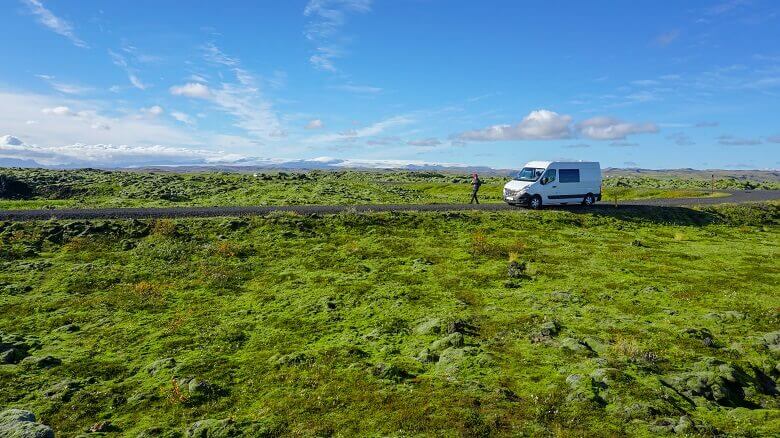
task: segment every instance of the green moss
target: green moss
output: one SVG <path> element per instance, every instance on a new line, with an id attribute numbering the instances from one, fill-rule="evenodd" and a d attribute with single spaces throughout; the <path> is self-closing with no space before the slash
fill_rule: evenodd
<path id="1" fill-rule="evenodd" d="M 466 203 L 470 199 L 470 176 L 448 173 L 387 171 L 330 171 L 247 173 L 208 172 L 194 173 L 82 170 L 3 169 L 0 177 L 7 175 L 29 188 L 30 192 L 22 198 L 0 194 L 0 209 L 82 208 L 91 207 L 234 206 L 328 204 L 336 205 Z M 723 192 L 709 193 L 709 181 L 704 179 L 611 177 L 604 180 L 604 201 L 635 199 L 724 196 Z M 480 192 L 481 202 L 502 203 L 502 190 L 509 177 L 486 176 Z M 777 187 L 776 183 L 723 179 L 715 186 L 718 190 L 754 187 L 763 188 Z"/>
<path id="2" fill-rule="evenodd" d="M 40 222 L 0 225 L 0 342 L 24 342 L 27 356 L 59 358 L 51 367 L 0 364 L 0 408 L 27 409 L 62 435 L 72 435 L 107 419 L 125 435 L 207 433 L 259 435 L 492 435 L 650 436 L 669 426 L 704 434 L 770 435 L 780 429 L 780 401 L 769 389 L 780 375 L 774 335 L 779 324 L 778 204 L 692 210 L 666 208 L 592 212 L 410 213 L 342 214 L 324 217 L 280 214 L 242 219 L 200 219 L 165 221 Z M 510 261 L 526 265 L 521 278 L 509 278 Z M 2 250 L 22 246 L 33 251 Z"/>

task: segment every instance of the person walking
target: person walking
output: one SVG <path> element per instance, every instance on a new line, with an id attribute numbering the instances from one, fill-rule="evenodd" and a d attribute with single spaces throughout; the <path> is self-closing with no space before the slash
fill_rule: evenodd
<path id="1" fill-rule="evenodd" d="M 478 191 L 483 182 L 479 178 L 477 173 L 473 173 L 472 178 L 472 193 L 471 197 L 470 204 L 474 203 L 479 204 L 478 198 L 477 197 Z"/>

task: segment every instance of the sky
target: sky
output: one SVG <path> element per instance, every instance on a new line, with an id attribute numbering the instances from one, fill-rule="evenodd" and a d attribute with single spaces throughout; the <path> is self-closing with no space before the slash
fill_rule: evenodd
<path id="1" fill-rule="evenodd" d="M 534 159 L 597 160 L 603 167 L 780 169 L 780 2 L 773 0 L 655 1 L 379 0 L 351 0 L 188 2 L 161 0 L 110 1 L 3 0 L 0 4 L 4 25 L 0 43 L 0 165 L 127 167 L 150 165 L 251 164 L 297 160 L 376 166 L 431 163 L 517 168 Z"/>

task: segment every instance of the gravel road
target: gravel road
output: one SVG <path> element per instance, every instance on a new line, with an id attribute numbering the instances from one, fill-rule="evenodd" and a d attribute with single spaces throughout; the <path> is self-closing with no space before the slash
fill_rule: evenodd
<path id="1" fill-rule="evenodd" d="M 500 203 L 472 205 L 467 204 L 383 205 L 315 205 L 236 207 L 173 207 L 151 208 L 95 208 L 39 210 L 0 210 L 0 220 L 23 221 L 57 219 L 120 219 L 209 217 L 263 215 L 276 211 L 306 214 L 331 214 L 349 210 L 360 212 L 374 211 L 378 212 L 389 211 L 507 211 L 519 208 Z M 658 199 L 619 202 L 619 208 L 629 208 L 638 206 L 661 207 L 671 207 L 769 201 L 780 200 L 780 190 L 757 190 L 755 191 L 731 191 L 729 197 Z M 592 208 L 615 208 L 613 203 L 604 201 Z M 584 208 L 582 207 L 563 207 L 567 208 Z"/>

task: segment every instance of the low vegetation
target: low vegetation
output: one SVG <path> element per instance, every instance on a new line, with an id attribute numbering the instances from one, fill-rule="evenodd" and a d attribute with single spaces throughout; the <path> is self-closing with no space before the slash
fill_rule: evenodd
<path id="1" fill-rule="evenodd" d="M 463 174 L 430 172 L 374 171 L 330 171 L 246 173 L 212 172 L 190 173 L 126 171 L 18 169 L 1 169 L 0 174 L 0 209 L 112 207 L 169 206 L 235 206 L 323 204 L 399 204 L 466 203 L 470 196 L 470 176 Z M 606 178 L 604 196 L 605 201 L 653 198 L 723 196 L 716 190 L 754 188 L 780 188 L 777 181 L 756 181 L 725 177 L 718 178 L 715 194 L 709 192 L 709 180 L 685 178 L 655 178 L 618 176 Z M 508 176 L 482 176 L 485 181 L 480 193 L 482 202 L 502 202 L 502 189 Z"/>
<path id="2" fill-rule="evenodd" d="M 563 211 L 479 213 L 383 213 L 312 216 L 273 214 L 264 217 L 143 221 L 56 221 L 0 224 L 0 431 L 28 426 L 70 437 L 88 430 L 127 436 L 518 436 L 655 436 L 664 434 L 770 436 L 780 431 L 780 325 L 779 204 L 692 209 L 675 208 L 597 209 L 587 212 Z M 248 175 L 214 175 L 207 178 L 249 179 Z"/>

